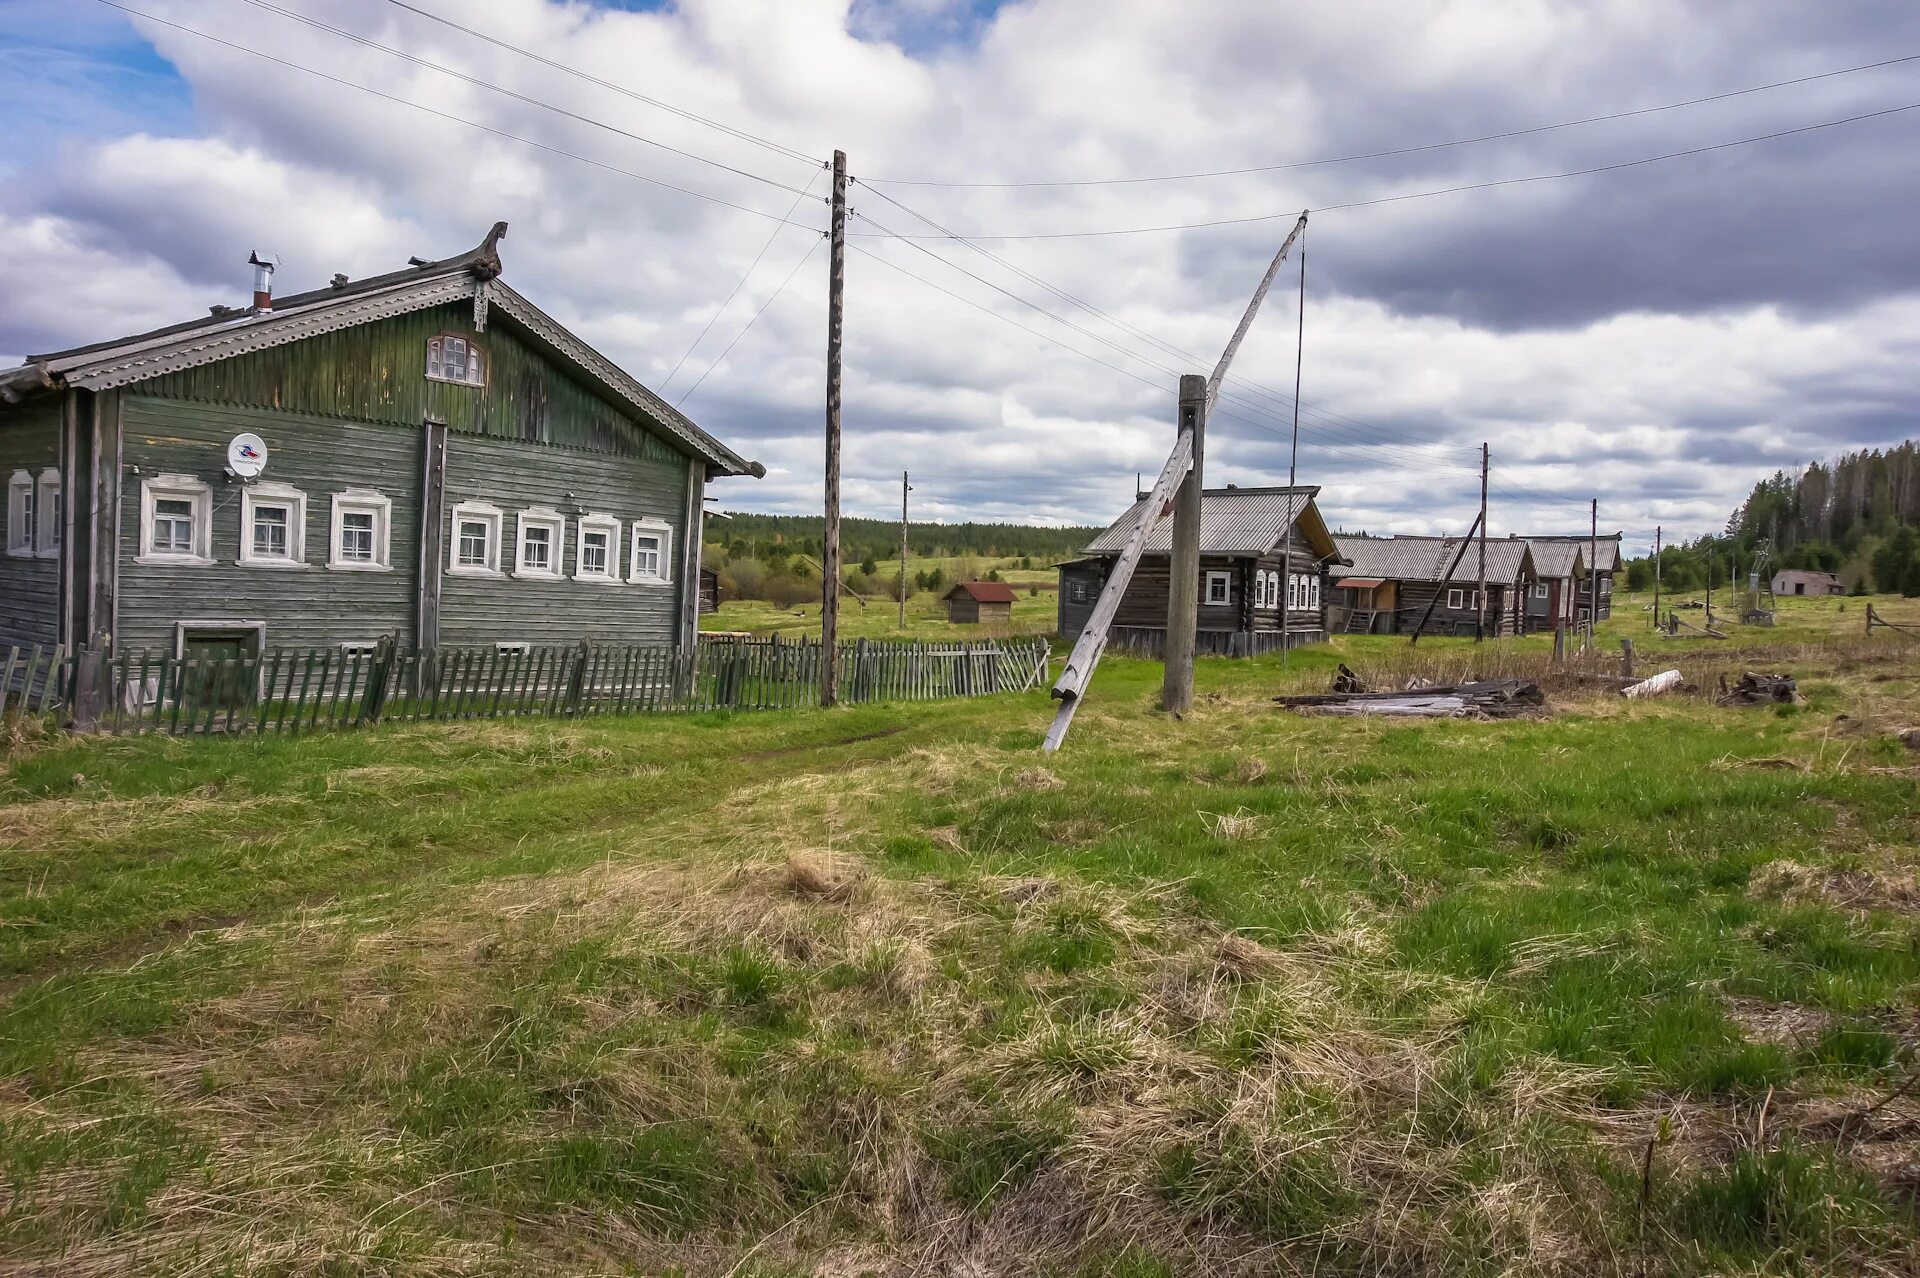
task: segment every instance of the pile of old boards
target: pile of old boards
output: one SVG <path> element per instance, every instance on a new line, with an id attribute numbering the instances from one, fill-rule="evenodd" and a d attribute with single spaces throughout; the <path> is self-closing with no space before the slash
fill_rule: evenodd
<path id="1" fill-rule="evenodd" d="M 1742 674 L 1730 687 L 1724 675 L 1719 680 L 1720 693 L 1716 703 L 1722 706 L 1802 703 L 1805 699 L 1798 693 L 1795 679 L 1789 675 L 1758 673 L 1749 671 Z"/>
<path id="2" fill-rule="evenodd" d="M 1329 715 L 1375 715 L 1444 718 L 1508 719 L 1536 713 L 1545 703 L 1544 695 L 1536 683 L 1516 677 L 1447 685 L 1432 685 L 1401 691 L 1374 692 L 1357 690 L 1275 697 L 1275 701 L 1284 708 L 1303 713 Z M 1335 686 L 1359 684 L 1343 667 L 1346 678 L 1337 680 Z"/>

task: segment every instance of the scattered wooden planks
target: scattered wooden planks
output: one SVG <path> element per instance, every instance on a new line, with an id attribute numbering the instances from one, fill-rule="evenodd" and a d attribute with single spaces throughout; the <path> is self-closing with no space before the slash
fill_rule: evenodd
<path id="1" fill-rule="evenodd" d="M 1723 706 L 1775 704 L 1795 704 L 1803 702 L 1804 698 L 1798 693 L 1795 679 L 1790 675 L 1746 672 L 1730 687 L 1724 675 L 1720 678 L 1720 694 L 1716 703 Z"/>
<path id="2" fill-rule="evenodd" d="M 1274 699 L 1281 707 L 1303 713 L 1333 715 L 1374 715 L 1439 718 L 1476 717 L 1494 719 L 1514 718 L 1534 713 L 1545 704 L 1545 698 L 1537 684 L 1529 680 L 1506 678 L 1453 685 L 1442 685 L 1401 692 L 1336 692 L 1282 696 Z"/>

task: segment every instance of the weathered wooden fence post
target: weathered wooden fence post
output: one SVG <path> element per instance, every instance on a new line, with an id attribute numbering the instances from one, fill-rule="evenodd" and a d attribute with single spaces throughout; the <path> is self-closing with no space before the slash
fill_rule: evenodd
<path id="1" fill-rule="evenodd" d="M 362 725 L 378 723 L 384 710 L 389 676 L 395 653 L 395 643 L 392 635 L 383 635 L 376 644 L 368 669 L 356 722 Z"/>
<path id="2" fill-rule="evenodd" d="M 572 665 L 569 672 L 565 703 L 563 713 L 567 717 L 576 717 L 580 712 L 583 702 L 588 664 L 591 649 L 588 641 L 583 638 L 572 652 Z"/>
<path id="3" fill-rule="evenodd" d="M 97 731 L 106 706 L 106 694 L 110 683 L 107 651 L 104 646 L 91 646 L 79 650 L 74 656 L 73 697 L 71 716 L 73 729 L 78 732 Z"/>

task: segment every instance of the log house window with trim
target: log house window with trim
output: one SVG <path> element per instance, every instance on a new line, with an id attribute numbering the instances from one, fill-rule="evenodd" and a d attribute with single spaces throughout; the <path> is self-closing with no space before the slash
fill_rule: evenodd
<path id="1" fill-rule="evenodd" d="M 426 377 L 431 380 L 483 387 L 486 383 L 486 359 L 484 350 L 469 338 L 449 334 L 429 338 L 427 349 Z"/>
<path id="2" fill-rule="evenodd" d="M 671 584 L 670 558 L 672 534 L 671 526 L 663 521 L 651 519 L 642 519 L 634 522 L 631 547 L 629 582 L 635 584 Z"/>
<path id="3" fill-rule="evenodd" d="M 160 474 L 141 481 L 140 543 L 136 563 L 202 566 L 211 564 L 211 490 L 208 484 L 192 475 Z"/>
<path id="4" fill-rule="evenodd" d="M 36 504 L 37 527 L 35 533 L 35 553 L 42 558 L 57 558 L 61 548 L 63 500 L 60 476 L 57 467 L 48 467 L 41 472 L 37 485 Z"/>
<path id="5" fill-rule="evenodd" d="M 241 493 L 241 532 L 236 563 L 242 566 L 296 568 L 306 568 L 304 539 L 308 498 L 303 491 L 289 486 L 269 483 L 249 484 Z"/>
<path id="6" fill-rule="evenodd" d="M 36 486 L 32 475 L 25 469 L 14 471 L 8 484 L 7 525 L 7 554 L 18 557 L 28 557 L 34 555 L 36 536 Z"/>
<path id="7" fill-rule="evenodd" d="M 1226 605 L 1231 603 L 1231 573 L 1224 571 L 1208 571 L 1205 575 L 1205 602 L 1210 605 Z"/>
<path id="8" fill-rule="evenodd" d="M 329 569 L 352 571 L 390 571 L 390 553 L 391 499 L 375 490 L 348 488 L 333 495 L 332 504 Z"/>
<path id="9" fill-rule="evenodd" d="M 579 518 L 579 539 L 574 580 L 618 584 L 617 561 L 614 557 L 619 548 L 621 524 L 611 516 L 589 513 Z"/>
<path id="10" fill-rule="evenodd" d="M 452 510 L 453 535 L 450 539 L 448 571 L 451 575 L 500 576 L 500 548 L 504 511 L 486 502 L 472 501 L 458 504 Z"/>
<path id="11" fill-rule="evenodd" d="M 528 508 L 519 513 L 515 577 L 542 580 L 561 580 L 565 545 L 565 518 L 558 511 L 547 508 Z"/>

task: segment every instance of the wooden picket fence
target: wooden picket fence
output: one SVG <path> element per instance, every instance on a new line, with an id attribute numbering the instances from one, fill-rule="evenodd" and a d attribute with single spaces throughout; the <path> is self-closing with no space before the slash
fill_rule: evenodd
<path id="1" fill-rule="evenodd" d="M 661 646 L 556 645 L 405 650 L 385 641 L 370 649 L 275 648 L 257 657 L 176 656 L 170 653 L 12 649 L 0 668 L 0 714 L 51 716 L 76 730 L 186 735 L 303 732 L 379 723 L 818 707 L 823 646 L 819 642 L 704 637 L 696 650 Z M 1044 638 L 934 643 L 857 640 L 841 643 L 840 699 L 846 704 L 930 700 L 1028 690 L 1045 683 L 1049 650 Z"/>

